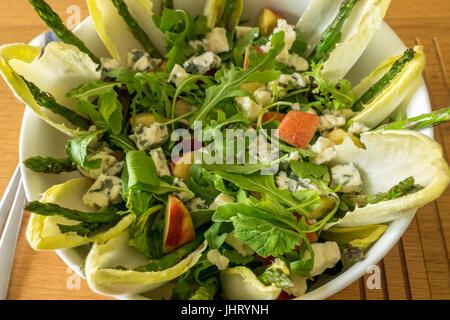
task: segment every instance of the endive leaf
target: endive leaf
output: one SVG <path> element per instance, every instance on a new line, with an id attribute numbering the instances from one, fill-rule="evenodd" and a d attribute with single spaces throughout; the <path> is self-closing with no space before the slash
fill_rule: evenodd
<path id="1" fill-rule="evenodd" d="M 129 246 L 129 233 L 126 231 L 116 237 L 103 244 L 95 243 L 86 260 L 85 269 L 88 284 L 92 290 L 98 293 L 108 295 L 129 295 L 147 292 L 163 285 L 169 281 L 174 279 L 180 276 L 191 268 L 198 262 L 207 246 L 205 241 L 199 248 L 182 260 L 176 265 L 162 271 L 142 272 L 131 270 L 141 265 L 150 263 L 149 261 L 135 249 Z M 115 268 L 119 265 L 130 270 L 123 270 Z"/>
<path id="2" fill-rule="evenodd" d="M 143 49 L 142 45 L 134 36 L 127 24 L 118 12 L 111 0 L 88 0 L 88 6 L 97 32 L 114 59 L 121 63 L 122 67 L 128 67 L 128 53 L 134 49 Z M 153 12 L 152 13 L 153 6 L 152 2 L 147 0 L 126 0 L 124 1 L 128 8 L 129 12 L 157 48 L 160 53 L 165 53 L 164 36 L 155 25 L 152 20 Z"/>
<path id="3" fill-rule="evenodd" d="M 21 70 L 26 69 L 38 58 L 41 52 L 41 48 L 23 44 L 11 44 L 0 47 L 0 70 L 3 77 L 15 94 L 22 102 L 28 106 L 40 117 L 45 121 L 56 128 L 65 133 L 74 136 L 85 134 L 86 132 L 74 127 L 69 121 L 43 108 L 37 103 L 26 84 L 21 77 L 26 73 L 18 74 L 11 66 L 11 62 Z M 82 53 L 75 47 L 63 44 L 50 45 L 50 48 L 58 46 L 69 47 L 73 54 L 80 54 L 81 57 L 86 56 L 89 60 L 88 56 Z M 45 89 L 46 77 L 47 72 L 39 75 L 41 79 L 37 79 L 37 83 L 44 83 Z M 60 70 L 57 74 L 52 75 L 52 79 L 65 76 Z M 56 91 L 50 88 L 49 92 L 53 95 Z M 55 66 L 56 69 L 61 66 Z M 78 82 L 72 85 L 78 85 Z M 58 81 L 63 80 L 59 78 Z M 67 70 L 63 68 L 62 70 Z"/>
<path id="4" fill-rule="evenodd" d="M 346 137 L 341 145 L 336 146 L 337 157 L 332 160 L 332 165 L 343 163 L 353 163 L 359 168 L 363 182 L 363 189 L 360 193 L 365 195 L 381 192 L 385 192 L 401 181 L 412 176 L 416 182 L 424 188 L 416 192 L 395 199 L 367 205 L 361 208 L 357 207 L 352 211 L 346 213 L 344 217 L 337 222 L 326 224 L 325 229 L 329 228 L 333 225 L 344 227 L 359 226 L 389 222 L 403 216 L 408 213 L 419 208 L 436 199 L 444 192 L 450 181 L 450 170 L 443 156 L 442 149 L 437 142 L 417 132 L 401 130 L 362 133 L 361 140 L 367 148 L 362 149 L 355 146 L 350 138 Z"/>
<path id="5" fill-rule="evenodd" d="M 352 122 L 359 122 L 370 128 L 374 128 L 392 113 L 400 104 L 403 100 L 416 90 L 421 77 L 422 72 L 425 66 L 425 57 L 422 46 L 413 47 L 415 52 L 414 57 L 382 92 L 377 95 L 372 101 L 365 105 L 363 110 L 350 120 Z M 383 62 L 368 76 L 361 81 L 354 89 L 358 97 L 364 94 L 370 87 L 381 79 L 392 66 L 402 55 L 399 55 L 388 59 Z"/>
<path id="6" fill-rule="evenodd" d="M 381 236 L 388 228 L 386 225 L 367 225 L 369 226 L 352 227 L 342 228 L 338 227 L 334 227 L 327 230 L 321 233 L 320 237 L 326 240 L 334 241 L 341 245 L 347 244 L 353 247 L 357 247 L 362 250 L 366 249 L 373 243 L 378 240 Z"/>
<path id="7" fill-rule="evenodd" d="M 246 267 L 238 266 L 239 267 L 229 268 L 220 273 L 220 279 L 224 295 L 231 300 L 276 300 L 281 292 L 281 289 L 274 285 L 266 286 L 261 282 L 251 270 Z"/>
<path id="8" fill-rule="evenodd" d="M 360 0 L 353 10 L 342 31 L 342 41 L 338 43 L 324 64 L 322 74 L 326 81 L 330 81 L 336 83 L 346 75 L 363 53 L 373 36 L 380 26 L 383 19 L 390 4 L 390 0 Z"/>
<path id="9" fill-rule="evenodd" d="M 26 237 L 32 248 L 38 250 L 54 250 L 74 247 L 86 244 L 90 242 L 104 242 L 116 236 L 128 227 L 134 220 L 134 215 L 127 215 L 112 228 L 91 238 L 82 237 L 73 232 L 65 233 L 61 233 L 58 224 L 65 225 L 72 225 L 79 224 L 79 221 L 72 221 L 60 216 L 45 216 L 36 214 L 32 214 L 26 230 Z M 63 184 L 53 186 L 44 193 L 40 202 L 56 204 L 62 207 L 87 212 L 91 212 L 96 213 L 93 209 L 87 206 L 82 202 L 82 198 L 92 184 L 92 180 L 88 178 L 77 178 L 69 181 Z"/>

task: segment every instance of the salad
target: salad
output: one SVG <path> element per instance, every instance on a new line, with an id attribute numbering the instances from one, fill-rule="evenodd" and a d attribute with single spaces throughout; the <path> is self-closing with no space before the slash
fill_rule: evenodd
<path id="1" fill-rule="evenodd" d="M 54 250 L 84 246 L 89 252 L 81 267 L 91 289 L 106 296 L 137 295 L 184 300 L 241 299 L 291 299 L 302 296 L 363 259 L 367 251 L 385 232 L 389 223 L 438 198 L 449 184 L 450 172 L 438 143 L 416 131 L 450 120 L 448 108 L 406 119 L 397 107 L 417 89 L 426 60 L 421 46 L 413 47 L 385 61 L 355 85 L 344 78 L 366 48 L 388 9 L 390 0 L 312 0 L 296 26 L 269 8 L 262 9 L 255 26 L 248 26 L 242 19 L 244 0 L 207 0 L 203 15 L 194 16 L 186 9 L 175 9 L 172 1 L 128 0 L 87 0 L 96 31 L 111 56 L 97 56 L 84 41 L 66 28 L 60 18 L 44 0 L 28 0 L 59 39 L 41 48 L 23 44 L 6 45 L 0 48 L 0 71 L 17 96 L 45 121 L 70 136 L 64 159 L 40 155 L 24 160 L 25 168 L 44 174 L 79 172 L 79 177 L 48 189 L 39 201 L 29 202 L 25 209 L 32 212 L 25 236 L 35 250 Z"/>

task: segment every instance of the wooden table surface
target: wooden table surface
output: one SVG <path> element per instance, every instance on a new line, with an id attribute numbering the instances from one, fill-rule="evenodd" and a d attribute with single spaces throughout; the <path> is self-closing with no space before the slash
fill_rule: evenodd
<path id="1" fill-rule="evenodd" d="M 379 264 L 381 277 L 379 288 L 368 285 L 373 283 L 370 273 L 335 295 L 330 299 L 450 299 L 449 247 L 450 243 L 450 188 L 440 199 L 419 210 L 415 218 L 401 240 Z M 449 106 L 450 98 L 449 80 L 446 71 L 450 69 L 450 0 L 393 0 L 385 20 L 409 47 L 419 43 L 424 44 L 427 57 L 427 67 L 424 75 L 434 109 Z M 34 251 L 29 247 L 24 234 L 29 215 L 25 213 L 19 237 L 11 278 L 8 299 L 108 299 L 92 292 L 84 280 L 78 278 L 59 258 L 54 252 Z M 0 80 L 0 153 L 2 157 L 0 164 L 0 194 L 4 191 L 19 160 L 18 153 L 19 135 L 24 108 L 14 97 L 3 81 Z M 37 16 L 26 0 L 0 1 L 0 44 L 20 42 L 26 43 L 47 28 Z M 67 21 L 70 15 L 67 10 L 72 5 L 80 5 L 82 20 L 89 15 L 85 0 L 52 0 L 48 3 Z M 442 144 L 448 161 L 447 155 L 450 150 L 450 124 L 439 126 L 435 131 L 436 140 Z"/>

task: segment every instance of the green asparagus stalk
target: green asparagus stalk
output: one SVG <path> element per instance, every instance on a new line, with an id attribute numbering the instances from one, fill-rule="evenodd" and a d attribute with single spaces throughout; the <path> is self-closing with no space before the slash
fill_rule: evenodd
<path id="1" fill-rule="evenodd" d="M 96 213 L 83 212 L 81 211 L 65 208 L 55 204 L 47 203 L 42 203 L 38 201 L 34 201 L 25 206 L 25 210 L 31 212 L 41 215 L 46 216 L 60 216 L 64 217 L 68 219 L 82 222 L 87 223 L 110 223 L 116 221 L 117 217 L 120 213 L 112 208 L 108 208 Z"/>
<path id="2" fill-rule="evenodd" d="M 77 168 L 70 158 L 66 158 L 58 159 L 51 157 L 43 157 L 38 156 L 29 158 L 24 161 L 24 165 L 28 168 L 36 172 L 43 173 L 59 174 L 63 172 L 71 172 L 77 170 Z"/>
<path id="3" fill-rule="evenodd" d="M 365 195 L 361 195 L 347 194 L 342 197 L 345 203 L 351 206 L 365 207 L 369 204 L 375 204 L 380 202 L 385 201 L 396 199 L 406 195 L 411 194 L 420 190 L 424 188 L 419 185 L 415 184 L 415 181 L 413 177 L 409 177 L 394 186 L 386 192 L 382 192 L 374 194 Z"/>
<path id="4" fill-rule="evenodd" d="M 81 51 L 89 55 L 90 57 L 95 63 L 100 64 L 100 59 L 95 56 L 87 47 L 83 41 L 76 36 L 69 30 L 65 26 L 62 20 L 57 13 L 53 11 L 51 7 L 43 0 L 29 0 L 30 3 L 41 18 L 53 31 L 62 42 L 72 45 L 76 46 Z"/>
<path id="5" fill-rule="evenodd" d="M 163 58 L 162 56 L 156 48 L 144 30 L 140 27 L 138 23 L 133 17 L 129 11 L 125 1 L 121 0 L 111 0 L 114 5 L 117 9 L 119 14 L 123 19 L 130 29 L 134 36 L 142 45 L 147 52 L 153 57 Z"/>
<path id="6" fill-rule="evenodd" d="M 364 105 L 371 101 L 371 100 L 388 86 L 392 81 L 406 66 L 415 56 L 415 51 L 412 49 L 407 49 L 401 58 L 400 58 L 395 62 L 387 73 L 367 91 L 355 102 L 352 108 L 355 111 L 361 111 L 364 107 Z"/>
<path id="7" fill-rule="evenodd" d="M 229 32 L 234 32 L 234 31 L 236 27 L 239 23 L 243 8 L 243 0 L 226 0 L 226 1 L 222 18 L 220 24 L 221 26 L 226 28 Z"/>
<path id="8" fill-rule="evenodd" d="M 28 87 L 37 104 L 63 117 L 69 121 L 75 126 L 84 130 L 88 130 L 90 126 L 90 121 L 71 110 L 57 103 L 54 98 L 40 90 L 37 86 L 30 82 L 22 78 Z"/>
<path id="9" fill-rule="evenodd" d="M 337 15 L 333 21 L 323 34 L 322 37 L 317 46 L 309 58 L 310 62 L 318 62 L 322 60 L 327 60 L 332 52 L 335 48 L 336 44 L 340 42 L 342 37 L 342 33 L 341 31 L 345 22 L 350 15 L 352 11 L 356 4 L 360 0 L 345 0 L 342 4 L 340 9 Z"/>
<path id="10" fill-rule="evenodd" d="M 409 177 L 393 187 L 385 193 L 380 193 L 368 195 L 366 196 L 366 200 L 368 204 L 374 204 L 380 202 L 399 198 L 408 194 L 416 192 L 422 189 L 423 187 L 415 184 L 415 181 L 413 177 Z"/>
<path id="11" fill-rule="evenodd" d="M 410 118 L 382 125 L 372 130 L 374 131 L 389 130 L 420 130 L 426 128 L 435 126 L 450 120 L 450 108 L 446 108 L 438 110 L 425 114 Z"/>
<path id="12" fill-rule="evenodd" d="M 215 295 L 216 295 L 218 287 L 218 285 L 217 281 L 214 281 L 204 286 L 202 286 L 188 299 L 191 300 L 213 300 Z"/>
<path id="13" fill-rule="evenodd" d="M 268 268 L 264 273 L 259 276 L 260 281 L 267 286 L 274 285 L 277 287 L 282 288 L 288 288 L 293 287 L 293 284 L 288 275 L 281 270 L 279 269 L 272 269 Z"/>

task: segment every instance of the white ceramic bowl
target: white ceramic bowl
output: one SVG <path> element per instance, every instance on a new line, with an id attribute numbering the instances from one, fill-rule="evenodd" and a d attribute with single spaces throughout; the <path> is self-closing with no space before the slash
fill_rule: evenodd
<path id="1" fill-rule="evenodd" d="M 343 289 L 362 276 L 371 266 L 376 264 L 390 251 L 406 230 L 414 216 L 415 210 L 402 218 L 390 223 L 386 232 L 369 250 L 365 259 L 357 263 L 341 274 L 325 284 L 301 297 L 301 299 L 324 299 Z M 65 157 L 65 145 L 69 137 L 52 127 L 36 116 L 32 110 L 27 108 L 24 115 L 22 126 L 20 144 L 20 159 L 21 163 L 29 157 L 38 155 L 60 157 Z M 367 49 L 357 63 L 346 77 L 354 84 L 373 70 L 382 60 L 400 53 L 405 49 L 405 45 L 384 22 L 371 41 Z M 256 16 L 262 8 L 269 7 L 275 10 L 287 18 L 294 25 L 305 9 L 309 1 L 294 0 L 290 1 L 268 0 L 245 0 L 243 19 L 249 19 L 249 25 L 255 25 Z M 21 166 L 26 194 L 29 201 L 38 200 L 43 192 L 51 186 L 64 182 L 77 175 L 76 173 L 56 175 L 47 175 L 36 173 L 27 169 Z M 76 34 L 85 41 L 88 47 L 99 56 L 108 56 L 107 52 L 93 26 L 92 20 L 88 18 L 76 29 Z M 423 81 L 417 92 L 400 107 L 406 111 L 408 116 L 414 116 L 431 111 L 430 102 L 426 88 Z M 56 251 L 62 260 L 80 275 L 82 275 L 79 267 L 87 252 L 86 247 L 80 247 Z M 183 8 L 187 8 L 194 15 L 202 12 L 204 1 L 178 0 L 177 5 Z M 433 129 L 427 129 L 422 132 L 429 137 L 433 137 Z"/>

